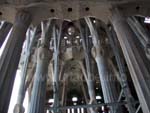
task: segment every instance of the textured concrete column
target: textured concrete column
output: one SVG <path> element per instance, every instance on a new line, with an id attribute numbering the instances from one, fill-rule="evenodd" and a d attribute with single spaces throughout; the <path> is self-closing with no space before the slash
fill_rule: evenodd
<path id="1" fill-rule="evenodd" d="M 31 21 L 31 17 L 28 12 L 20 11 L 19 11 L 16 16 L 12 31 L 9 38 L 3 53 L 2 54 L 0 61 L 0 96 L 0 113 L 7 113 L 9 103 L 13 86 L 14 81 L 16 73 L 16 69 L 17 70 L 20 57 L 22 49 L 22 47 L 26 34 L 25 36 L 28 26 L 29 26 Z"/>
<path id="2" fill-rule="evenodd" d="M 89 44 L 87 40 L 88 40 L 87 37 L 88 39 L 87 33 L 87 29 L 83 29 L 85 28 L 81 25 L 83 24 L 81 22 L 79 26 L 80 31 L 80 35 L 82 40 L 82 43 L 84 51 L 85 59 L 86 71 L 84 71 L 82 70 L 83 73 L 87 83 L 89 96 L 90 97 L 90 101 L 89 104 L 93 104 L 96 103 L 96 98 L 94 88 L 93 78 L 91 70 L 91 66 L 90 59 L 91 61 L 90 56 L 90 49 Z M 92 113 L 96 113 L 96 109 L 92 108 L 89 108 L 90 112 Z M 85 70 L 84 65 L 82 63 L 82 62 L 80 63 L 81 69 L 83 69 Z M 84 35 L 85 34 L 87 35 Z"/>
<path id="3" fill-rule="evenodd" d="M 109 72 L 107 60 L 105 55 L 103 54 L 98 54 L 99 49 L 93 48 L 93 53 L 94 53 L 93 57 L 94 57 L 97 64 L 99 75 L 101 83 L 102 89 L 103 94 L 105 103 L 116 102 L 117 100 L 118 94 L 116 90 L 115 83 L 114 85 L 115 81 L 112 79 L 113 77 Z M 116 111 L 116 107 L 112 106 L 114 107 L 110 107 L 110 113 L 117 113 Z"/>
<path id="4" fill-rule="evenodd" d="M 108 35 L 110 42 L 110 44 L 114 53 L 117 64 L 119 69 L 119 73 L 120 83 L 125 96 L 128 104 L 127 105 L 127 106 L 129 113 L 135 113 L 136 111 L 134 104 L 133 105 L 134 99 L 130 91 L 130 89 L 127 81 L 127 77 L 125 69 L 125 65 L 121 57 L 119 50 L 117 38 L 116 34 L 112 26 L 109 30 L 111 31 L 109 32 L 108 30 L 108 33 L 109 37 Z"/>
<path id="5" fill-rule="evenodd" d="M 95 30 L 93 25 L 90 19 L 91 18 L 85 18 L 85 22 L 86 21 L 90 31 L 93 39 L 93 43 L 92 54 L 97 64 L 99 75 L 100 80 L 102 88 L 102 90 L 104 98 L 105 103 L 108 103 L 117 101 L 117 95 L 118 97 L 117 91 L 115 87 L 115 81 L 111 78 L 113 78 L 111 74 L 110 75 L 110 70 L 108 69 L 108 65 L 106 53 L 102 45 L 101 44 L 97 31 Z M 110 113 L 116 113 L 116 107 L 110 107 Z"/>
<path id="6" fill-rule="evenodd" d="M 150 60 L 150 41 L 149 36 L 150 38 L 149 34 L 148 34 L 146 29 L 144 29 L 144 28 L 138 20 L 134 17 L 132 17 L 128 18 L 128 21 L 127 21 L 133 31 L 137 37 L 139 41 L 142 45 L 143 48 L 145 52 L 146 57 Z"/>
<path id="7" fill-rule="evenodd" d="M 45 111 L 45 107 L 46 91 L 46 87 L 48 70 L 49 60 L 50 60 L 52 56 L 49 49 L 50 39 L 51 35 L 50 34 L 51 30 L 50 32 L 50 26 L 48 25 L 47 29 L 43 22 L 42 24 L 42 35 L 40 40 L 39 41 L 38 51 L 37 56 L 37 63 L 36 70 L 34 78 L 33 88 L 32 90 L 31 101 L 29 107 L 28 113 L 44 113 Z"/>
<path id="8" fill-rule="evenodd" d="M 26 40 L 26 44 L 25 53 L 24 61 L 21 72 L 21 83 L 20 83 L 18 95 L 17 102 L 14 109 L 14 113 L 24 113 L 25 109 L 24 111 L 23 103 L 26 91 L 25 84 L 27 74 L 28 66 L 29 61 L 32 48 L 33 44 L 35 41 L 36 35 L 35 37 L 36 32 L 34 31 L 36 31 L 36 27 L 33 32 L 35 33 L 33 35 L 32 35 L 29 33 L 29 35 Z M 31 31 L 27 31 L 29 32 Z"/>
<path id="9" fill-rule="evenodd" d="M 126 20 L 121 14 L 118 9 L 114 9 L 113 11 L 112 9 L 112 16 L 111 21 L 113 25 L 119 40 L 126 61 L 130 72 L 131 73 L 131 77 L 133 81 L 137 94 L 138 95 L 141 106 L 144 113 L 150 113 L 150 97 L 149 99 L 150 91 L 150 76 L 146 67 L 145 66 L 143 61 L 142 60 L 142 56 L 141 58 L 140 53 L 136 47 L 132 38 L 136 36 L 135 35 L 132 31 L 130 27 L 127 23 Z"/>
<path id="10" fill-rule="evenodd" d="M 7 22 L 4 22 L 0 30 L 0 47 L 1 47 L 7 36 L 12 26 L 12 24 Z"/>
<path id="11" fill-rule="evenodd" d="M 57 29 L 56 24 L 54 25 L 53 29 L 54 45 L 54 68 L 53 83 L 53 94 L 54 102 L 53 106 L 55 109 L 54 108 L 54 113 L 58 113 L 62 112 L 57 109 L 56 108 L 60 105 L 59 98 L 60 100 L 60 96 L 59 93 L 60 95 L 59 84 L 59 80 L 60 66 L 59 68 L 60 61 L 59 56 L 60 58 L 59 54 L 60 56 L 60 46 L 62 37 L 63 21 L 60 21 L 59 28 L 59 29 Z M 58 30 L 58 32 L 56 31 Z"/>

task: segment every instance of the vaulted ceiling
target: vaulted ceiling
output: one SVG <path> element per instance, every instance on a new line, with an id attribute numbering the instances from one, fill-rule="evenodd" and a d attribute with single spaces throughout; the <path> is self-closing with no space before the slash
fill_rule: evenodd
<path id="1" fill-rule="evenodd" d="M 149 16 L 150 14 L 149 12 L 150 6 L 149 7 L 150 1 L 148 0 L 0 0 L 0 19 L 2 20 L 6 20 L 12 22 L 14 21 L 14 17 L 17 10 L 22 8 L 28 10 L 33 16 L 33 24 L 37 24 L 42 20 L 52 17 L 54 17 L 64 19 L 75 20 L 81 18 L 85 16 L 93 16 L 106 22 L 110 19 L 111 13 L 111 8 L 115 6 L 119 7 L 123 12 L 126 16 L 136 15 Z"/>

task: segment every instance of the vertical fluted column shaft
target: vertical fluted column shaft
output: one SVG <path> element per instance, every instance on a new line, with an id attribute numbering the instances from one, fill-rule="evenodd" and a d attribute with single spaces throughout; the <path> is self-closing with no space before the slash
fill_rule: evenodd
<path id="1" fill-rule="evenodd" d="M 53 85 L 53 94 L 54 102 L 53 107 L 56 108 L 52 111 L 55 113 L 62 112 L 60 111 L 57 109 L 56 109 L 59 105 L 60 104 L 59 99 L 60 99 L 59 95 L 60 97 L 59 92 L 59 81 L 60 67 L 59 65 L 60 61 L 59 56 L 60 58 L 59 54 L 60 56 L 60 49 L 61 41 L 62 33 L 63 25 L 63 21 L 60 21 L 58 32 L 57 31 L 56 22 L 53 28 L 54 45 L 54 70 Z"/>
<path id="2" fill-rule="evenodd" d="M 49 60 L 50 60 L 52 56 L 49 49 L 49 43 L 50 39 L 48 35 L 44 35 L 49 33 L 49 27 L 48 30 L 44 31 L 43 30 L 42 32 L 41 40 L 39 40 L 39 44 L 37 52 L 37 63 L 36 70 L 34 78 L 33 89 L 32 88 L 31 100 L 29 108 L 28 113 L 44 113 L 45 111 L 45 107 L 46 91 L 46 87 L 48 70 Z M 45 29 L 44 27 L 43 29 Z M 44 32 L 45 32 L 45 33 L 42 33 Z"/>
<path id="3" fill-rule="evenodd" d="M 119 69 L 120 81 L 121 86 L 127 101 L 128 105 L 127 105 L 129 112 L 130 113 L 135 113 L 136 110 L 134 104 L 132 103 L 134 100 L 134 99 L 131 93 L 127 80 L 127 76 L 125 70 L 125 65 L 121 58 L 121 56 L 119 52 L 119 48 L 117 43 L 118 41 L 117 42 L 117 37 L 115 32 L 113 28 L 109 29 L 111 30 L 109 33 L 109 34 L 108 38 L 109 36 L 111 46 L 114 53 L 117 64 Z"/>
<path id="4" fill-rule="evenodd" d="M 105 103 L 108 103 L 117 101 L 117 95 L 118 97 L 117 91 L 115 85 L 115 80 L 111 78 L 113 78 L 113 77 L 110 73 L 110 71 L 108 67 L 108 64 L 105 50 L 104 49 L 103 45 L 102 45 L 97 32 L 94 27 L 90 19 L 91 18 L 85 18 L 85 22 L 86 21 L 92 36 L 93 40 L 92 56 L 93 56 L 97 64 L 99 75 L 101 85 Z M 110 107 L 110 113 L 116 113 L 116 107 Z"/>
<path id="5" fill-rule="evenodd" d="M 60 37 L 59 37 L 56 37 L 56 28 L 54 27 L 53 31 L 54 29 L 53 33 L 55 34 L 53 34 L 55 39 L 54 40 L 54 49 L 55 47 L 54 52 L 54 73 L 53 84 L 54 96 L 53 94 L 54 102 L 54 107 L 58 107 L 59 103 L 59 84 L 58 82 L 59 78 L 58 80 L 59 76 L 59 48 L 60 44 L 58 43 L 57 38 L 58 38 L 59 42 L 60 41 Z M 54 113 L 57 113 L 59 111 L 55 110 L 54 109 Z M 60 36 L 60 34 L 58 35 Z"/>
<path id="6" fill-rule="evenodd" d="M 150 100 L 149 96 L 150 92 L 150 77 L 147 69 L 138 50 L 135 45 L 133 39 L 135 36 L 135 35 L 128 24 L 125 18 L 121 14 L 118 9 L 114 9 L 113 11 L 112 9 L 112 17 L 111 21 L 113 25 L 117 35 L 118 39 L 120 43 L 121 48 L 122 48 L 125 59 L 129 68 L 130 74 L 131 72 L 131 77 L 133 81 L 137 94 L 138 95 L 141 106 L 144 113 L 150 113 Z"/>
<path id="7" fill-rule="evenodd" d="M 85 73 L 87 77 L 85 78 L 87 83 L 89 96 L 90 97 L 90 101 L 89 103 L 91 104 L 96 103 L 96 98 L 94 89 L 93 78 L 91 70 L 90 59 L 90 53 L 89 48 L 90 50 L 89 43 L 87 41 L 87 37 L 88 39 L 87 34 L 87 29 L 85 29 L 83 28 L 81 22 L 79 26 L 81 38 L 82 39 L 82 43 L 84 51 L 85 59 L 86 68 L 86 72 L 83 72 L 83 74 Z M 96 109 L 90 108 L 89 109 L 91 113 L 95 113 L 98 111 L 94 110 Z M 83 64 L 80 64 L 81 68 L 84 67 Z M 83 34 L 85 33 L 86 35 Z"/>
<path id="8" fill-rule="evenodd" d="M 0 30 L 0 47 L 1 47 L 7 36 L 12 26 L 12 24 L 7 22 L 4 22 Z"/>
<path id="9" fill-rule="evenodd" d="M 25 35 L 29 25 L 30 25 L 31 20 L 31 16 L 28 12 L 22 11 L 18 11 L 18 13 L 16 15 L 15 21 L 13 27 L 13 28 L 10 35 L 3 52 L 0 61 L 0 96 L 0 112 L 3 113 L 7 113 L 9 103 L 13 86 L 16 73 L 16 71 L 18 67 L 20 57 L 22 49 L 22 46 L 26 35 Z"/>
<path id="10" fill-rule="evenodd" d="M 45 102 L 46 90 L 46 80 L 48 68 L 49 53 L 48 49 L 43 47 L 39 47 L 38 50 L 37 59 L 37 63 L 35 75 L 34 80 L 33 89 L 31 97 L 31 101 L 29 111 L 29 113 L 43 113 L 44 111 Z"/>
<path id="11" fill-rule="evenodd" d="M 25 54 L 24 61 L 21 72 L 21 83 L 20 83 L 18 95 L 17 102 L 14 109 L 14 113 L 24 113 L 25 109 L 24 111 L 23 103 L 26 91 L 25 84 L 27 73 L 29 61 L 32 48 L 33 44 L 35 41 L 36 36 L 35 35 L 36 27 L 33 32 L 35 33 L 32 35 L 31 34 L 27 37 L 26 42 Z M 29 30 L 28 32 L 30 32 Z"/>
<path id="12" fill-rule="evenodd" d="M 94 57 L 97 64 L 99 74 L 101 86 L 102 86 L 102 90 L 104 98 L 105 103 L 108 103 L 117 101 L 117 97 L 118 95 L 115 85 L 115 80 L 111 79 L 113 78 L 111 74 L 108 72 L 110 72 L 108 68 L 106 56 L 105 56 L 97 51 L 100 51 L 98 47 L 97 50 L 95 47 L 95 57 Z M 114 107 L 110 107 L 110 113 L 116 113 L 116 107 L 112 106 Z M 94 52 L 94 47 L 93 50 Z"/>

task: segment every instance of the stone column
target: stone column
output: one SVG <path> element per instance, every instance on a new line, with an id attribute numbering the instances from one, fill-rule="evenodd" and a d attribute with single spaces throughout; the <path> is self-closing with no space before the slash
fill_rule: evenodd
<path id="1" fill-rule="evenodd" d="M 103 54 L 98 54 L 98 51 L 100 51 L 98 48 L 96 51 L 96 48 L 93 48 L 92 53 L 93 51 L 93 57 L 94 57 L 97 64 L 99 75 L 101 83 L 102 89 L 103 94 L 105 103 L 115 102 L 117 101 L 118 93 L 115 86 L 115 82 L 112 78 L 114 77 L 111 74 L 109 69 L 108 68 L 108 63 L 106 58 L 108 58 Z M 112 106 L 114 107 L 110 107 L 110 113 L 117 113 L 116 108 L 117 107 Z"/>
<path id="2" fill-rule="evenodd" d="M 8 108 L 10 99 L 13 86 L 13 85 L 15 78 L 16 74 L 16 70 L 17 70 L 21 53 L 22 49 L 22 47 L 26 34 L 26 32 L 31 21 L 31 17 L 29 13 L 24 11 L 19 11 L 16 16 L 12 31 L 6 44 L 6 46 L 3 53 L 2 54 L 0 61 L 0 96 L 0 113 L 7 113 Z"/>
<path id="3" fill-rule="evenodd" d="M 115 32 L 113 28 L 114 27 L 111 27 L 108 32 L 110 43 L 111 46 L 114 54 L 115 56 L 116 62 L 118 66 L 119 72 L 120 83 L 124 94 L 126 98 L 127 102 L 127 106 L 129 113 L 135 113 L 136 111 L 134 104 L 133 105 L 134 99 L 130 91 L 129 85 L 128 85 L 126 72 L 125 67 L 125 63 L 124 63 L 122 58 L 121 57 L 117 41 L 117 37 Z"/>
<path id="4" fill-rule="evenodd" d="M 140 43 L 141 43 L 145 53 L 146 57 L 150 60 L 150 39 L 149 38 L 150 36 L 147 32 L 147 31 L 135 17 L 130 17 L 130 19 L 129 17 L 127 21 L 131 28 L 135 34 Z"/>
<path id="5" fill-rule="evenodd" d="M 85 60 L 85 64 L 86 66 L 84 67 L 85 66 L 81 63 L 80 62 L 81 69 L 83 68 L 85 70 L 86 67 L 86 71 L 84 72 L 83 70 L 83 74 L 86 74 L 84 75 L 87 83 L 88 91 L 90 99 L 89 105 L 90 104 L 98 103 L 96 102 L 96 98 L 94 88 L 94 84 L 93 79 L 94 77 L 92 75 L 91 64 L 90 59 L 91 61 L 90 56 L 90 49 L 89 45 L 90 47 L 88 40 L 87 42 L 88 38 L 87 33 L 87 29 L 83 29 L 85 28 L 83 27 L 81 22 L 80 20 L 79 31 L 80 29 L 80 34 L 82 41 L 83 48 L 84 50 Z M 89 108 L 89 109 L 91 113 L 95 113 L 97 112 L 96 109 L 92 108 Z"/>
<path id="6" fill-rule="evenodd" d="M 40 40 L 39 41 L 37 56 L 37 63 L 36 70 L 34 78 L 33 88 L 32 90 L 31 101 L 29 107 L 28 113 L 44 113 L 45 111 L 45 106 L 46 92 L 46 88 L 48 69 L 49 61 L 51 58 L 52 57 L 51 52 L 49 49 L 50 39 L 51 35 L 50 34 L 51 30 L 50 32 L 50 26 L 48 25 L 47 29 L 43 22 L 42 27 L 42 35 Z"/>
<path id="7" fill-rule="evenodd" d="M 60 48 L 62 36 L 63 22 L 64 21 L 60 21 L 59 28 L 60 29 L 57 29 L 56 22 L 53 28 L 53 32 L 54 44 L 54 68 L 53 83 L 53 94 L 54 102 L 53 106 L 54 108 L 53 112 L 56 113 L 60 113 L 62 112 L 58 109 L 55 108 L 59 107 L 60 104 L 59 99 L 60 101 L 60 97 L 59 93 L 60 95 L 60 91 L 59 84 L 60 86 L 59 80 L 60 66 L 59 67 L 60 61 Z M 58 30 L 58 32 L 56 31 Z"/>
<path id="8" fill-rule="evenodd" d="M 26 42 L 25 55 L 21 72 L 21 83 L 20 83 L 18 95 L 17 102 L 14 109 L 14 113 L 24 113 L 25 109 L 24 111 L 23 103 L 26 91 L 25 84 L 27 73 L 28 67 L 30 56 L 32 50 L 33 44 L 36 40 L 35 41 L 36 35 L 35 37 L 36 31 L 36 27 L 33 32 L 35 33 L 32 35 L 29 33 L 29 35 L 26 40 Z M 28 32 L 30 32 L 29 30 Z"/>
<path id="9" fill-rule="evenodd" d="M 12 26 L 12 24 L 7 22 L 4 22 L 0 30 L 0 47 L 1 47 L 7 36 Z"/>
<path id="10" fill-rule="evenodd" d="M 131 76 L 132 79 L 136 90 L 137 94 L 138 95 L 141 106 L 144 113 L 150 113 L 150 97 L 149 99 L 150 91 L 150 76 L 146 67 L 139 52 L 134 43 L 133 38 L 135 35 L 132 31 L 129 25 L 127 24 L 126 19 L 124 16 L 122 16 L 118 9 L 114 9 L 113 11 L 112 9 L 112 14 L 111 21 L 113 25 L 117 35 L 119 41 L 125 57 L 125 59 L 127 63 Z"/>
<path id="11" fill-rule="evenodd" d="M 101 85 L 105 103 L 116 102 L 118 97 L 117 91 L 114 83 L 116 82 L 111 78 L 113 78 L 108 67 L 108 65 L 106 53 L 104 48 L 102 44 L 101 45 L 101 40 L 99 38 L 98 34 L 93 25 L 90 19 L 91 18 L 85 18 L 85 20 L 87 24 L 89 27 L 89 29 L 91 33 L 93 41 L 93 45 L 92 52 L 93 57 L 95 60 L 97 64 L 99 75 Z M 118 113 L 116 112 L 120 113 L 118 110 L 116 111 L 116 107 L 110 107 L 110 113 Z"/>

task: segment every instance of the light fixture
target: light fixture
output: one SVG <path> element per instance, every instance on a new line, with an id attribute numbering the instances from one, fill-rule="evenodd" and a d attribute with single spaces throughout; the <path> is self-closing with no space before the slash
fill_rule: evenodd
<path id="1" fill-rule="evenodd" d="M 72 100 L 74 102 L 78 101 L 78 98 L 77 97 L 73 97 Z"/>
<path id="2" fill-rule="evenodd" d="M 49 99 L 48 102 L 50 103 L 54 103 L 54 99 Z"/>
<path id="3" fill-rule="evenodd" d="M 97 101 L 98 100 L 103 98 L 100 96 L 96 96 Z"/>
<path id="4" fill-rule="evenodd" d="M 93 20 L 93 23 L 96 23 L 96 20 Z"/>
<path id="5" fill-rule="evenodd" d="M 69 38 L 65 36 L 64 39 L 65 39 Z"/>

